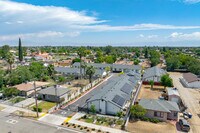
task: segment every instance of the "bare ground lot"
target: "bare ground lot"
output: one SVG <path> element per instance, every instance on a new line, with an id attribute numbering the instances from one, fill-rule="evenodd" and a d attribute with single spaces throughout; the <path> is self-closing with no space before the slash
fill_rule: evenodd
<path id="1" fill-rule="evenodd" d="M 164 87 L 162 86 L 156 86 L 154 85 L 152 90 L 150 86 L 151 85 L 142 85 L 140 92 L 138 96 L 138 99 L 146 98 L 147 99 L 158 99 L 159 97 L 160 95 L 161 97 L 162 92 L 164 89 Z"/>
<path id="2" fill-rule="evenodd" d="M 132 133 L 176 133 L 176 128 L 173 124 L 169 123 L 161 122 L 163 123 L 156 123 L 158 124 L 147 122 L 142 121 L 138 121 L 136 122 L 132 122 L 132 123 L 130 122 L 128 123 L 127 130 Z"/>
<path id="3" fill-rule="evenodd" d="M 187 111 L 191 112 L 193 116 L 191 120 L 189 120 L 190 124 L 192 127 L 192 129 L 193 133 L 199 133 L 200 131 L 200 116 L 199 118 L 200 110 L 200 102 L 199 104 L 200 98 L 200 89 L 192 89 L 183 87 L 179 80 L 179 78 L 182 78 L 182 73 L 173 72 L 169 72 L 171 78 L 172 76 L 173 82 L 175 87 L 177 87 L 180 94 L 180 96 L 188 108 Z"/>

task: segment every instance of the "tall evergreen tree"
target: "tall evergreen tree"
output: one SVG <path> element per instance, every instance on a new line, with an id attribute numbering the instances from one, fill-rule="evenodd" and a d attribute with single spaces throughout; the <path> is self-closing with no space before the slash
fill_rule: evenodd
<path id="1" fill-rule="evenodd" d="M 21 39 L 19 37 L 19 49 L 18 47 L 19 53 L 18 52 L 19 56 L 18 54 L 19 57 L 19 61 L 22 62 L 23 60 L 23 52 L 21 44 Z"/>

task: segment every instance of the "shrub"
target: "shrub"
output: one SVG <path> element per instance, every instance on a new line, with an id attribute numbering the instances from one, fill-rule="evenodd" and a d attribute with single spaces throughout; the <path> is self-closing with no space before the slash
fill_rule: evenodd
<path id="1" fill-rule="evenodd" d="M 42 112 L 42 108 L 38 107 L 38 112 Z M 36 107 L 34 105 L 33 110 L 36 112 L 37 111 Z"/>
<path id="2" fill-rule="evenodd" d="M 87 132 L 90 132 L 89 128 L 88 130 L 87 128 Z"/>
<path id="3" fill-rule="evenodd" d="M 92 128 L 92 131 L 95 131 L 95 128 Z"/>
<path id="4" fill-rule="evenodd" d="M 98 131 L 99 132 L 101 132 L 100 128 Z"/>
<path id="5" fill-rule="evenodd" d="M 150 122 L 157 123 L 161 121 L 155 118 L 151 118 L 150 121 Z"/>
<path id="6" fill-rule="evenodd" d="M 144 121 L 149 121 L 151 120 L 147 117 L 142 117 L 141 120 Z"/>
<path id="7" fill-rule="evenodd" d="M 79 124 L 78 127 L 81 127 Z"/>
<path id="8" fill-rule="evenodd" d="M 87 127 L 84 127 L 84 129 L 87 129 Z"/>
<path id="9" fill-rule="evenodd" d="M 81 130 L 83 130 L 82 126 L 80 129 Z"/>
<path id="10" fill-rule="evenodd" d="M 72 126 L 75 126 L 75 124 L 72 124 Z"/>

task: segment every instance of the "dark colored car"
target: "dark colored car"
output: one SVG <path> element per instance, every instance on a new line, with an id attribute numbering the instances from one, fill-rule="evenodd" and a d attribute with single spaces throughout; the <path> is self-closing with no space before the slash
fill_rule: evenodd
<path id="1" fill-rule="evenodd" d="M 189 132 L 190 130 L 190 126 L 188 122 L 186 122 L 188 121 L 184 119 L 180 119 L 179 122 L 182 132 L 183 131 Z"/>

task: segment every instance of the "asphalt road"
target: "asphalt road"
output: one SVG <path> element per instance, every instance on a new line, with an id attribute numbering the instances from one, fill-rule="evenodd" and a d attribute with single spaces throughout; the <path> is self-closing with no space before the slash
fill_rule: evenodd
<path id="1" fill-rule="evenodd" d="M 6 113 L 2 112 L 0 112 L 0 133 L 79 133 L 76 131 L 74 131 L 70 129 L 64 128 L 48 125 L 31 120 L 22 118 L 17 116 L 10 115 Z"/>
<path id="2" fill-rule="evenodd" d="M 89 99 L 96 94 L 98 94 L 101 90 L 101 88 L 107 84 L 109 82 L 115 78 L 117 78 L 115 77 L 119 75 L 117 73 L 113 73 L 112 76 L 113 77 L 111 77 L 107 80 L 103 81 L 103 83 L 94 88 L 94 89 L 85 95 L 83 96 L 79 99 L 73 103 L 63 109 L 56 111 L 55 114 L 61 115 L 66 117 L 73 113 L 74 112 L 76 112 L 78 108 L 79 107 L 83 107 L 88 99 Z"/>

